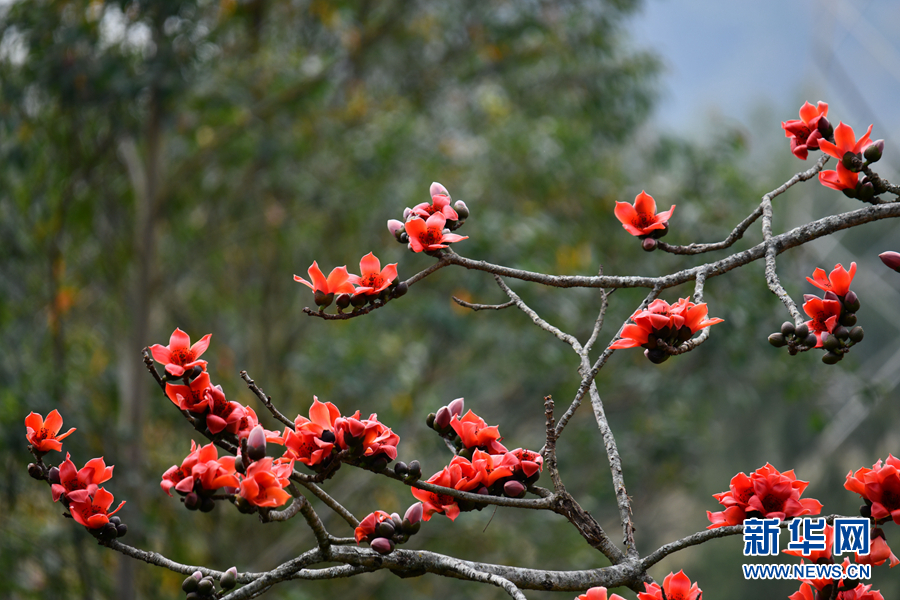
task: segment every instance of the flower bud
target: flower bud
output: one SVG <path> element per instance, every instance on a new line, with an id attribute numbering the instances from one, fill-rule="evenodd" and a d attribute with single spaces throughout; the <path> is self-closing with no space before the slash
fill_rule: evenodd
<path id="1" fill-rule="evenodd" d="M 839 301 L 840 299 L 837 295 L 837 294 L 832 291 L 828 290 L 830 291 L 826 291 L 823 295 L 823 299 L 826 300 L 835 301 Z"/>
<path id="2" fill-rule="evenodd" d="M 859 511 L 861 516 L 865 518 L 871 518 L 871 508 L 868 504 L 864 504 L 860 506 Z"/>
<path id="3" fill-rule="evenodd" d="M 370 465 L 370 470 L 374 472 L 379 473 L 385 470 L 389 461 L 389 459 L 383 454 L 379 454 L 379 456 L 372 461 Z"/>
<path id="4" fill-rule="evenodd" d="M 361 307 L 367 303 L 368 299 L 365 294 L 357 294 L 352 296 L 351 297 L 350 302 L 352 306 L 357 307 Z"/>
<path id="5" fill-rule="evenodd" d="M 818 342 L 817 338 L 815 334 L 809 333 L 803 341 L 803 345 L 811 348 L 816 346 Z"/>
<path id="6" fill-rule="evenodd" d="M 98 534 L 99 539 L 107 541 L 115 539 L 117 535 L 116 525 L 108 522 L 100 528 L 99 535 Z"/>
<path id="7" fill-rule="evenodd" d="M 457 398 L 448 404 L 448 408 L 452 416 L 458 416 L 462 414 L 464 409 L 464 398 Z"/>
<path id="8" fill-rule="evenodd" d="M 849 337 L 849 331 L 844 326 L 839 326 L 831 333 L 840 340 L 847 340 Z"/>
<path id="9" fill-rule="evenodd" d="M 768 338 L 769 343 L 773 346 L 777 348 L 784 347 L 787 343 L 783 334 L 779 333 L 772 333 Z"/>
<path id="10" fill-rule="evenodd" d="M 415 524 L 422 520 L 423 514 L 423 504 L 420 502 L 416 502 L 408 508 L 404 515 L 404 520 L 411 524 Z"/>
<path id="11" fill-rule="evenodd" d="M 317 289 L 314 293 L 314 300 L 316 305 L 323 309 L 328 307 L 332 302 L 334 298 L 334 294 L 331 293 L 327 294 Z"/>
<path id="12" fill-rule="evenodd" d="M 404 296 L 408 291 L 408 285 L 405 281 L 401 281 L 393 288 L 391 294 L 394 298 L 398 298 Z"/>
<path id="13" fill-rule="evenodd" d="M 336 436 L 333 431 L 325 429 L 327 430 L 323 430 L 322 434 L 319 436 L 322 441 L 326 443 L 336 443 Z"/>
<path id="14" fill-rule="evenodd" d="M 401 461 L 397 461 L 399 462 L 395 463 L 394 470 L 395 474 L 401 477 L 405 476 L 409 473 L 406 463 Z"/>
<path id="15" fill-rule="evenodd" d="M 525 486 L 521 482 L 514 480 L 510 480 L 505 483 L 503 487 L 504 493 L 507 496 L 513 498 L 518 498 L 524 495 L 525 491 Z"/>
<path id="16" fill-rule="evenodd" d="M 196 510 L 199 508 L 201 501 L 199 496 L 193 492 L 189 492 L 184 498 L 184 503 L 185 507 L 189 510 Z"/>
<path id="17" fill-rule="evenodd" d="M 878 161 L 882 158 L 884 147 L 884 140 L 881 139 L 874 142 L 866 148 L 863 155 L 868 162 L 873 163 Z"/>
<path id="18" fill-rule="evenodd" d="M 828 351 L 832 351 L 837 350 L 840 346 L 840 342 L 836 336 L 829 333 L 823 333 L 822 338 L 823 348 Z"/>
<path id="19" fill-rule="evenodd" d="M 120 523 L 116 525 L 117 538 L 118 537 L 124 537 L 127 533 L 128 529 L 126 524 L 122 523 Z"/>
<path id="20" fill-rule="evenodd" d="M 858 311 L 860 307 L 860 302 L 856 293 L 849 289 L 847 293 L 844 297 L 843 301 L 843 305 L 847 312 L 854 313 Z"/>
<path id="21" fill-rule="evenodd" d="M 853 172 L 859 172 L 859 159 L 858 155 L 852 152 L 848 151 L 843 156 L 841 160 L 842 165 L 847 169 Z"/>
<path id="22" fill-rule="evenodd" d="M 655 250 L 657 247 L 657 241 L 654 239 L 649 237 L 642 240 L 641 246 L 643 250 L 649 252 Z"/>
<path id="23" fill-rule="evenodd" d="M 223 589 L 228 590 L 234 588 L 237 582 L 236 581 L 237 571 L 235 565 L 225 571 L 223 575 L 220 580 L 220 585 Z"/>
<path id="24" fill-rule="evenodd" d="M 208 497 L 203 497 L 200 503 L 199 510 L 204 513 L 211 512 L 215 507 L 215 502 L 212 498 Z"/>
<path id="25" fill-rule="evenodd" d="M 257 461 L 266 457 L 266 440 L 264 427 L 258 424 L 251 431 L 247 439 L 247 457 L 253 461 Z"/>
<path id="26" fill-rule="evenodd" d="M 445 429 L 449 426 L 451 418 L 451 414 L 448 408 L 444 406 L 437 411 L 434 423 L 433 428 L 439 432 Z"/>
<path id="27" fill-rule="evenodd" d="M 109 522 L 115 525 L 119 525 L 121 522 L 120 516 L 114 516 L 109 518 Z"/>
<path id="28" fill-rule="evenodd" d="M 857 197 L 857 193 L 856 188 L 846 188 L 841 190 L 841 191 L 847 198 L 856 199 Z"/>
<path id="29" fill-rule="evenodd" d="M 822 137 L 828 140 L 833 140 L 833 135 L 834 131 L 833 127 L 826 117 L 823 116 L 818 119 L 817 128 Z"/>
<path id="30" fill-rule="evenodd" d="M 336 305 L 339 310 L 345 309 L 349 307 L 351 298 L 350 294 L 346 293 L 342 293 L 336 297 Z"/>
<path id="31" fill-rule="evenodd" d="M 861 342 L 864 337 L 864 333 L 863 328 L 859 326 L 856 326 L 849 330 L 849 338 L 852 342 L 857 343 Z"/>
<path id="32" fill-rule="evenodd" d="M 900 253 L 892 251 L 888 251 L 880 254 L 879 253 L 879 257 L 885 265 L 894 270 L 900 273 Z"/>
<path id="33" fill-rule="evenodd" d="M 409 238 L 408 234 L 404 231 L 399 235 L 398 240 L 401 244 L 408 244 L 409 242 Z"/>
<path id="34" fill-rule="evenodd" d="M 408 207 L 404 208 L 403 217 L 404 222 L 407 221 L 412 213 L 412 209 Z"/>
<path id="35" fill-rule="evenodd" d="M 856 315 L 852 313 L 845 313 L 840 316 L 839 323 L 844 326 L 849 327 L 856 325 L 857 321 Z"/>
<path id="36" fill-rule="evenodd" d="M 418 480 L 421 476 L 421 466 L 418 460 L 412 460 L 408 465 L 409 472 L 408 477 L 410 481 Z"/>
<path id="37" fill-rule="evenodd" d="M 371 548 L 380 554 L 385 555 L 393 551 L 394 547 L 394 543 L 389 539 L 381 537 L 373 539 L 370 544 Z"/>
<path id="38" fill-rule="evenodd" d="M 404 225 L 401 221 L 394 219 L 389 219 L 387 222 L 387 227 L 389 231 L 395 238 L 399 238 L 400 233 L 404 231 Z"/>
<path id="39" fill-rule="evenodd" d="M 666 352 L 660 349 L 647 349 L 644 353 L 649 360 L 655 364 L 660 364 L 668 360 L 669 356 Z"/>
<path id="40" fill-rule="evenodd" d="M 434 423 L 436 419 L 436 417 L 435 413 L 429 413 L 426 418 L 426 425 L 430 428 L 434 428 Z"/>
<path id="41" fill-rule="evenodd" d="M 450 197 L 449 191 L 443 185 L 438 182 L 433 182 L 430 186 L 429 192 L 432 197 L 436 195 L 445 195 Z"/>
<path id="42" fill-rule="evenodd" d="M 239 453 L 235 460 L 234 465 L 235 471 L 243 475 L 246 471 L 242 456 Z"/>
<path id="43" fill-rule="evenodd" d="M 804 323 L 795 327 L 795 335 L 799 340 L 803 340 L 808 336 L 809 332 L 808 326 Z"/>
<path id="44" fill-rule="evenodd" d="M 187 577 L 183 582 L 182 586 L 182 590 L 186 592 L 191 592 L 196 590 L 199 582 L 202 578 L 202 574 L 198 571 L 191 575 Z"/>
<path id="45" fill-rule="evenodd" d="M 822 358 L 822 362 L 829 365 L 834 365 L 842 359 L 842 355 L 830 352 L 826 352 Z"/>
<path id="46" fill-rule="evenodd" d="M 378 524 L 375 528 L 374 533 L 376 537 L 388 538 L 392 537 L 395 531 L 394 524 L 390 521 L 386 520 Z"/>
<path id="47" fill-rule="evenodd" d="M 785 321 L 782 325 L 780 330 L 783 336 L 789 336 L 795 334 L 795 327 L 793 323 L 789 321 Z"/>
<path id="48" fill-rule="evenodd" d="M 38 464 L 34 463 L 29 463 L 27 468 L 29 476 L 37 480 L 44 480 L 44 475 L 43 470 Z M 56 476 L 57 480 L 56 483 L 59 483 L 58 468 Z"/>
<path id="49" fill-rule="evenodd" d="M 197 592 L 204 595 L 208 595 L 212 593 L 214 589 L 214 585 L 212 580 L 208 578 L 202 578 L 198 584 Z"/>
<path id="50" fill-rule="evenodd" d="M 865 181 L 857 187 L 857 198 L 861 201 L 866 202 L 870 202 L 875 196 L 875 191 L 872 182 Z"/>
<path id="51" fill-rule="evenodd" d="M 461 200 L 459 200 L 453 204 L 456 211 L 459 216 L 460 220 L 464 220 L 468 218 L 470 214 L 470 212 L 466 204 Z"/>

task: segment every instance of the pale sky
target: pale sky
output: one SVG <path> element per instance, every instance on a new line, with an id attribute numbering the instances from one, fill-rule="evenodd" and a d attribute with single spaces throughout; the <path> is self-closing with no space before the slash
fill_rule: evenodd
<path id="1" fill-rule="evenodd" d="M 646 0 L 643 12 L 631 21 L 630 29 L 637 45 L 654 49 L 664 59 L 663 94 L 655 119 L 662 127 L 703 136 L 702 127 L 711 112 L 749 126 L 749 112 L 762 105 L 774 110 L 780 120 L 795 119 L 802 101 L 826 101 L 834 124 L 842 120 L 860 132 L 874 122 L 873 139 L 885 138 L 900 163 L 900 9 L 897 0 L 755 0 L 751 3 L 708 0 Z"/>

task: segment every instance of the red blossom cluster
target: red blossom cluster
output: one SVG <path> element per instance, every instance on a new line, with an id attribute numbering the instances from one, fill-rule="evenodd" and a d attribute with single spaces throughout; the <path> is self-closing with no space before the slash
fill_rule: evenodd
<path id="1" fill-rule="evenodd" d="M 871 518 L 878 523 L 885 523 L 891 520 L 895 523 L 900 524 L 900 460 L 890 455 L 885 461 L 879 460 L 870 468 L 863 467 L 855 472 L 848 473 L 844 486 L 848 490 L 859 494 L 867 506 L 861 511 L 864 517 Z"/>
<path id="2" fill-rule="evenodd" d="M 619 339 L 609 347 L 613 349 L 623 349 L 641 346 L 645 348 L 645 355 L 652 363 L 659 364 L 666 361 L 674 350 L 700 330 L 723 321 L 719 318 L 707 318 L 708 311 L 706 303 L 695 304 L 686 298 L 682 298 L 672 305 L 661 299 L 654 300 L 646 309 L 636 311 L 631 317 L 632 324 L 626 324 L 623 328 Z"/>
<path id="3" fill-rule="evenodd" d="M 692 584 L 689 578 L 681 570 L 677 573 L 671 573 L 665 577 L 662 587 L 657 583 L 645 584 L 645 592 L 638 594 L 638 600 L 700 600 L 702 592 L 697 583 Z"/>
<path id="4" fill-rule="evenodd" d="M 809 482 L 798 480 L 792 470 L 781 473 L 768 463 L 748 476 L 742 472 L 733 477 L 728 491 L 712 495 L 725 507 L 724 511 L 714 513 L 707 510 L 707 516 L 712 524 L 706 529 L 712 529 L 724 526 L 741 524 L 746 518 L 779 518 L 783 520 L 799 516 L 820 514 L 823 504 L 812 498 L 800 499 Z"/>
<path id="5" fill-rule="evenodd" d="M 807 159 L 808 151 L 818 149 L 839 160 L 836 170 L 821 171 L 818 176 L 821 183 L 828 187 L 842 192 L 849 197 L 868 202 L 874 201 L 876 191 L 873 182 L 867 177 L 859 182 L 859 173 L 871 164 L 881 159 L 884 148 L 884 140 L 871 141 L 870 137 L 872 124 L 861 138 L 857 139 L 852 128 L 842 122 L 835 129 L 827 119 L 828 105 L 821 101 L 815 108 L 807 101 L 800 110 L 800 120 L 793 120 L 781 123 L 787 137 L 791 139 L 791 151 L 800 159 Z"/>
<path id="6" fill-rule="evenodd" d="M 840 600 L 885 600 L 879 590 L 871 590 L 872 585 L 866 585 L 854 581 L 848 583 L 845 588 L 842 583 L 829 579 L 821 580 L 802 580 L 800 589 L 789 597 L 789 600 L 820 600 L 824 598 Z M 837 595 L 834 595 L 834 588 L 837 584 Z M 849 560 L 844 562 L 849 565 Z"/>
<path id="7" fill-rule="evenodd" d="M 357 308 L 377 300 L 385 301 L 389 297 L 400 297 L 406 293 L 407 287 L 405 283 L 395 281 L 398 275 L 396 262 L 381 268 L 380 260 L 371 252 L 360 260 L 360 275 L 350 274 L 345 266 L 334 268 L 326 279 L 315 260 L 308 270 L 310 281 L 294 274 L 294 280 L 303 284 L 313 290 L 315 304 L 323 311 L 335 300 L 339 313 L 350 306 Z"/>
<path id="8" fill-rule="evenodd" d="M 50 451 L 62 451 L 61 440 L 74 432 L 75 428 L 69 429 L 66 433 L 59 435 L 63 420 L 58 411 L 54 409 L 47 416 L 46 421 L 40 414 L 32 412 L 25 418 L 26 434 L 30 450 L 39 462 L 29 464 L 28 469 L 30 476 L 50 483 L 53 500 L 62 504 L 69 510 L 68 515 L 85 527 L 98 539 L 110 540 L 127 534 L 127 526 L 115 514 L 126 502 L 121 502 L 114 511 L 108 511 L 114 500 L 114 496 L 99 485 L 112 479 L 114 466 L 106 466 L 103 457 L 91 459 L 80 469 L 76 469 L 69 453 L 59 466 L 47 467 L 41 458 Z"/>
<path id="9" fill-rule="evenodd" d="M 469 209 L 463 201 L 457 201 L 451 208 L 450 204 L 452 200 L 448 191 L 441 183 L 433 182 L 430 187 L 431 202 L 425 202 L 404 210 L 403 222 L 394 219 L 388 220 L 388 229 L 400 243 L 406 244 L 411 252 L 432 252 L 445 248 L 450 244 L 464 240 L 469 238 L 451 232 L 462 226 L 469 215 Z"/>
<path id="10" fill-rule="evenodd" d="M 340 410 L 330 402 L 322 403 L 315 397 L 309 412 L 309 418 L 298 415 L 294 422 L 294 429 L 286 428 L 284 432 L 285 454 L 281 460 L 295 459 L 316 471 L 321 471 L 329 467 L 336 454 L 341 451 L 346 451 L 363 466 L 376 471 L 382 471 L 390 461 L 396 459 L 399 436 L 377 419 L 377 414 L 373 413 L 368 419 L 361 419 L 359 410 L 349 417 L 341 416 Z"/>
<path id="11" fill-rule="evenodd" d="M 508 451 L 501 443 L 498 426 L 489 426 L 471 410 L 461 417 L 464 406 L 464 398 L 459 398 L 427 416 L 426 423 L 440 435 L 456 446 L 457 453 L 448 466 L 428 479 L 427 483 L 484 495 L 502 495 L 514 498 L 524 497 L 528 487 L 538 480 L 543 465 L 543 458 L 539 453 L 520 448 Z M 486 505 L 420 489 L 413 489 L 412 494 L 424 504 L 424 520 L 429 520 L 432 514 L 441 513 L 453 520 L 463 511 L 480 510 Z"/>
<path id="12" fill-rule="evenodd" d="M 381 510 L 377 510 L 367 515 L 355 530 L 355 538 L 358 544 L 364 541 L 370 544 L 373 549 L 381 554 L 387 554 L 394 550 L 395 546 L 406 542 L 409 538 L 420 530 L 423 513 L 423 507 L 421 502 L 416 502 L 408 508 L 402 520 L 397 513 L 389 514 Z"/>

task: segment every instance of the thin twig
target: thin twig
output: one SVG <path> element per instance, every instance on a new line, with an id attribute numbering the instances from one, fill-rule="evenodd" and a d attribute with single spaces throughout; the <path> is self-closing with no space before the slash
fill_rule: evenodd
<path id="1" fill-rule="evenodd" d="M 313 482 L 304 480 L 300 480 L 294 479 L 301 485 L 308 489 L 328 507 L 337 514 L 353 528 L 358 527 L 360 522 L 354 515 L 320 487 Z"/>
<path id="2" fill-rule="evenodd" d="M 523 312 L 530 317 L 532 321 L 542 329 L 549 332 L 562 341 L 570 345 L 579 355 L 582 351 L 582 346 L 575 337 L 560 330 L 543 319 L 520 298 L 515 292 L 511 290 L 501 278 L 495 274 L 494 278 L 497 284 L 510 298 L 513 303 Z"/>
<path id="3" fill-rule="evenodd" d="M 285 417 L 273 404 L 270 397 L 261 390 L 249 376 L 245 370 L 240 371 L 241 378 L 247 383 L 248 387 L 258 398 L 275 418 L 292 430 L 295 428 L 294 422 Z"/>
<path id="4" fill-rule="evenodd" d="M 474 311 L 487 310 L 501 310 L 515 305 L 515 303 L 511 300 L 502 304 L 489 305 L 487 304 L 476 304 L 465 301 L 455 296 L 451 296 L 452 300 L 462 307 L 468 308 Z"/>
<path id="5" fill-rule="evenodd" d="M 546 429 L 546 441 L 542 451 L 542 455 L 553 485 L 556 492 L 565 491 L 565 487 L 562 483 L 557 467 L 556 446 L 557 434 L 553 415 L 554 407 L 553 397 L 549 395 L 544 398 Z"/>

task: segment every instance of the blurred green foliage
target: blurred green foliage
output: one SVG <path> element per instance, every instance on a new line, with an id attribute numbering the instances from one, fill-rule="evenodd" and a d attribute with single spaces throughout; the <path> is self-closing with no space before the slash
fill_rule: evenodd
<path id="1" fill-rule="evenodd" d="M 221 505 L 211 514 L 189 513 L 159 490 L 159 476 L 189 451 L 189 430 L 143 369 L 139 351 L 181 327 L 195 339 L 212 331 L 209 373 L 233 401 L 254 402 L 236 373 L 245 368 L 286 414 L 306 413 L 314 394 L 348 412 L 376 413 L 401 436 L 400 459 L 420 459 L 427 477 L 447 463 L 446 450 L 424 426 L 424 415 L 457 397 L 502 431 L 510 448 L 543 444 L 543 396 L 551 393 L 564 408 L 578 385 L 574 353 L 514 311 L 471 313 L 449 302 L 451 295 L 486 304 L 505 300 L 488 275 L 446 269 L 416 285 L 408 296 L 364 318 L 328 323 L 301 314 L 312 295 L 291 280 L 316 259 L 325 271 L 373 252 L 407 277 L 431 263 L 394 243 L 383 224 L 427 197 L 429 182 L 439 180 L 472 210 L 458 252 L 509 266 L 558 273 L 659 274 L 696 264 L 698 259 L 643 252 L 612 216 L 612 207 L 645 188 L 665 208 L 678 204 L 668 242 L 720 240 L 770 190 L 798 169 L 782 145 L 772 155 L 749 150 L 781 143 L 712 122 L 708 144 L 661 137 L 642 127 L 653 105 L 658 59 L 627 40 L 622 22 L 640 6 L 636 0 L 594 0 L 557 2 L 97 1 L 42 0 L 6 6 L 0 20 L 0 443 L 5 477 L 0 480 L 0 595 L 12 598 L 178 598 L 181 576 L 117 557 L 63 518 L 46 491 L 25 476 L 24 415 L 58 408 L 77 433 L 65 441 L 77 465 L 99 454 L 118 467 L 109 488 L 126 503 L 127 542 L 190 564 L 266 570 L 310 547 L 313 538 L 301 522 L 264 526 Z M 764 343 L 785 317 L 755 264 L 707 283 L 710 314 L 727 319 L 699 350 L 653 367 L 637 351 L 616 353 L 597 380 L 624 459 L 642 552 L 706 527 L 705 512 L 733 474 L 771 463 L 814 480 L 807 494 L 825 502 L 827 512 L 853 514 L 857 500 L 841 489 L 844 474 L 896 449 L 897 406 L 881 401 L 893 393 L 889 378 L 874 377 L 897 336 L 884 308 L 899 282 L 880 275 L 873 247 L 890 236 L 891 223 L 879 223 L 783 257 L 779 270 L 793 296 L 812 291 L 802 280 L 813 268 L 861 258 L 858 279 L 867 343 L 837 367 L 827 368 L 810 354 L 789 359 Z M 556 515 L 502 510 L 431 520 L 413 544 L 475 560 L 558 569 L 592 568 L 604 561 Z M 617 537 L 616 511 L 601 441 L 586 409 L 569 426 L 559 448 L 563 478 L 576 497 Z M 654 569 L 657 577 L 682 567 L 710 594 L 739 599 L 794 592 L 783 582 L 742 582 L 739 540 L 732 537 L 677 554 Z M 327 595 L 499 598 L 500 590 L 428 576 L 405 581 L 382 572 L 348 580 L 283 585 L 268 594 L 274 598 L 313 598 Z M 585 339 L 601 303 L 597 291 L 547 289 L 511 283 L 547 320 Z M 401 511 L 413 501 L 407 489 L 343 468 L 327 488 L 359 516 L 376 509 Z M 809 183 L 776 201 L 776 223 L 786 228 L 828 212 L 853 209 L 851 201 Z M 608 340 L 644 294 L 622 289 L 613 295 L 604 336 Z M 850 397 L 870 411 L 826 454 Z M 876 569 L 876 582 L 888 598 L 900 588 Z M 324 510 L 325 523 L 339 536 L 351 533 Z M 687 288 L 663 294 L 670 301 L 693 292 Z M 760 241 L 755 227 L 739 247 Z M 779 134 L 774 117 L 760 125 Z"/>

